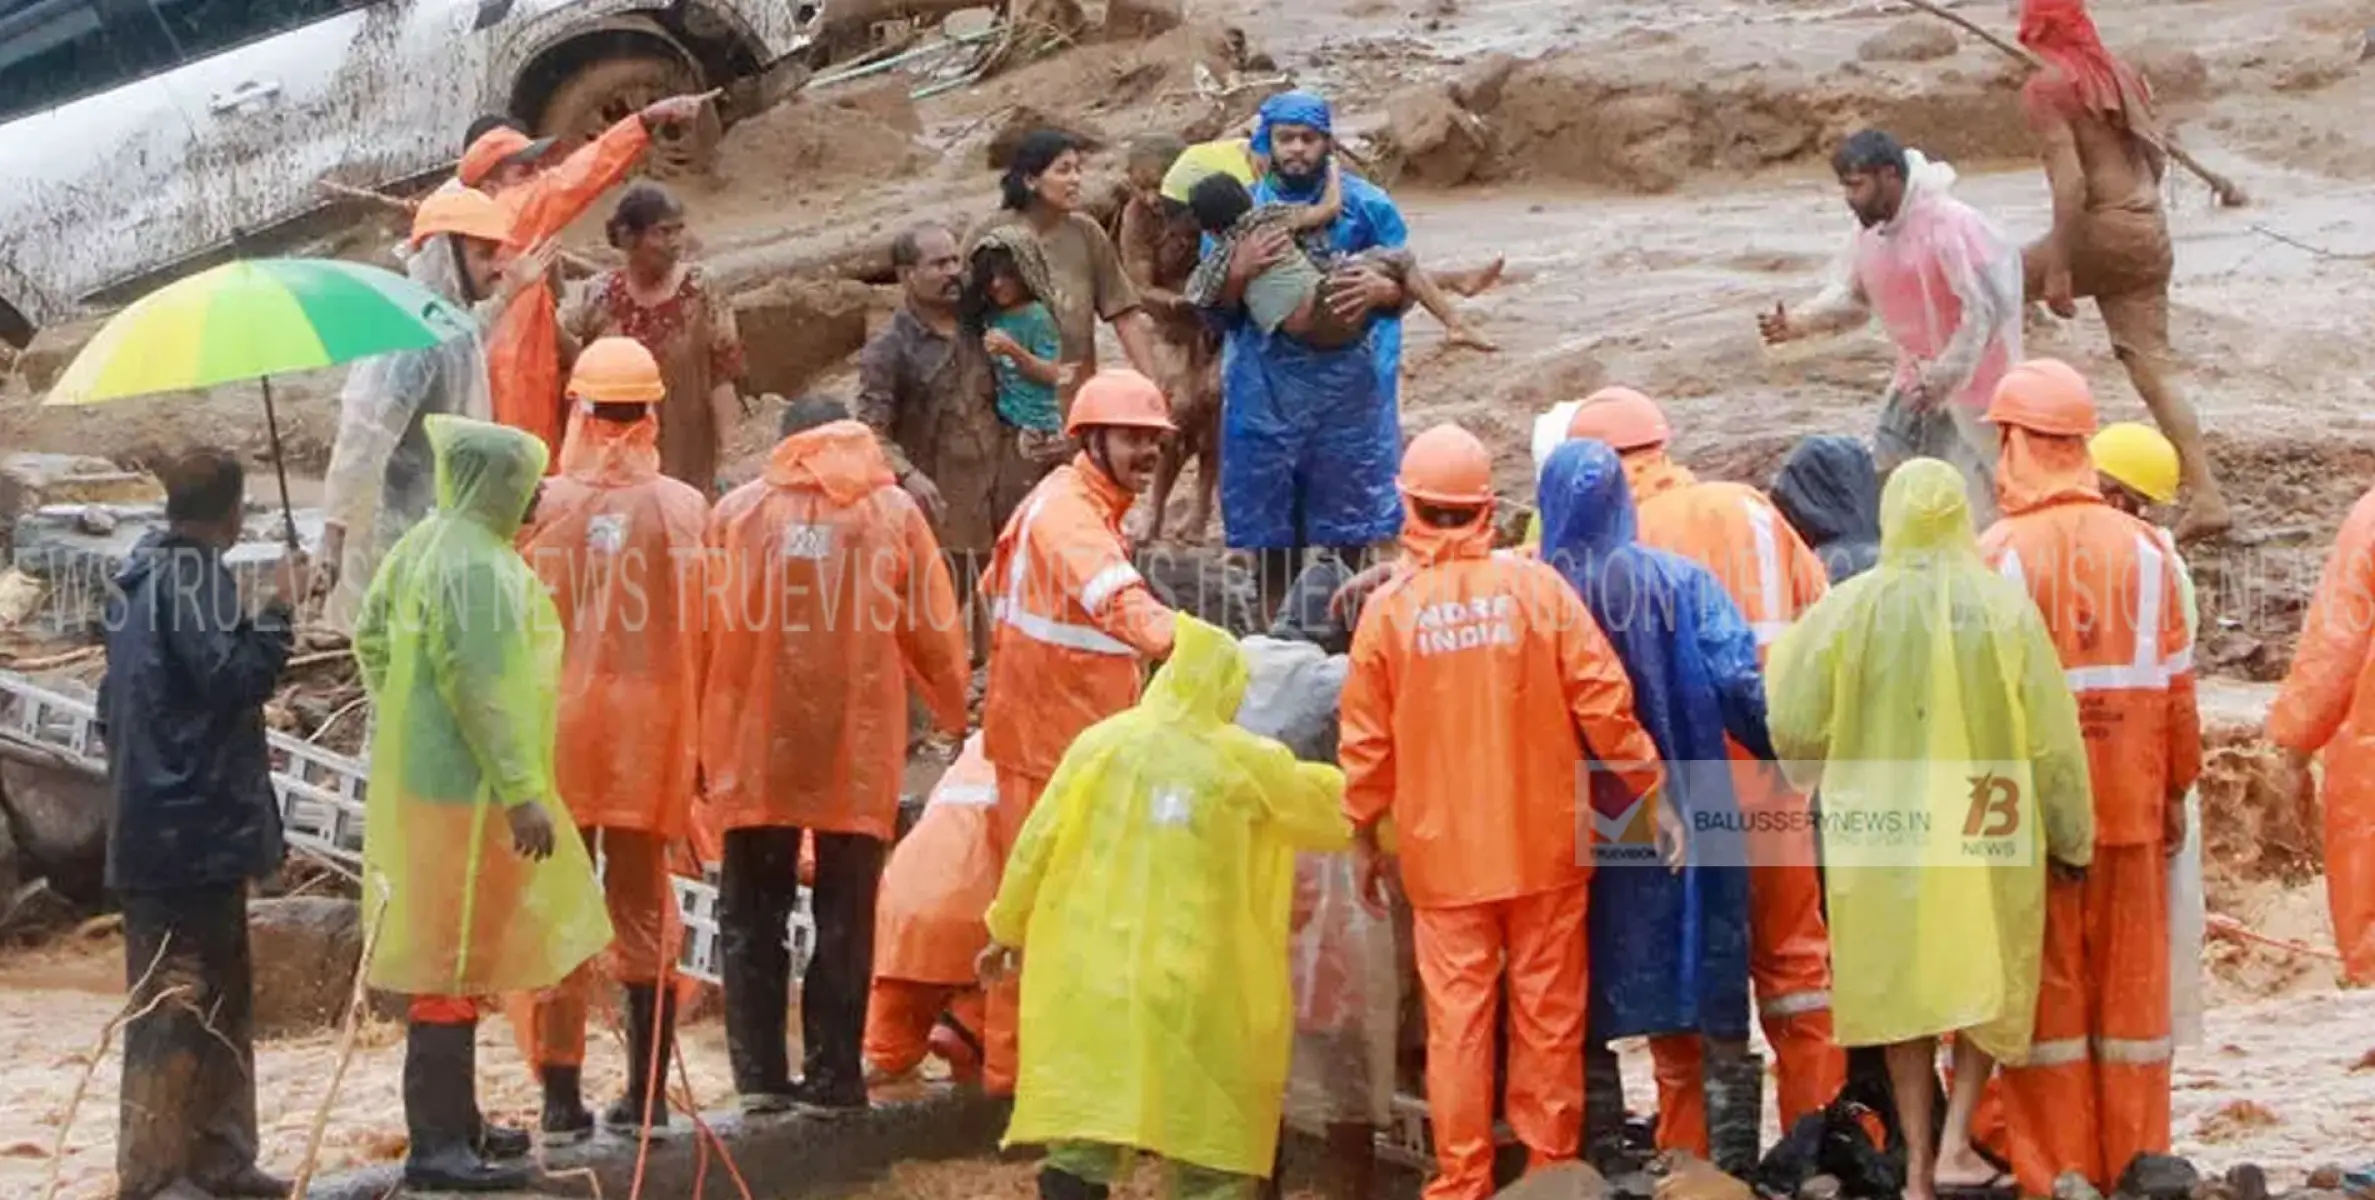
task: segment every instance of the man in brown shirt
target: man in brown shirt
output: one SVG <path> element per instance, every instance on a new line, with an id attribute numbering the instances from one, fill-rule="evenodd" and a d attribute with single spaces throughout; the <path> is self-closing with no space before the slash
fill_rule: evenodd
<path id="1" fill-rule="evenodd" d="M 1148 541 L 1161 538 L 1168 498 L 1186 461 L 1192 456 L 1198 463 L 1197 503 L 1186 528 L 1190 538 L 1200 536 L 1208 525 L 1217 487 L 1220 398 L 1217 334 L 1180 292 L 1199 261 L 1201 233 L 1190 214 L 1177 210 L 1159 194 L 1165 174 L 1186 148 L 1183 141 L 1169 134 L 1151 134 L 1132 141 L 1127 154 L 1128 195 L 1119 218 L 1119 251 L 1125 274 L 1137 289 L 1141 304 L 1154 323 L 1159 371 L 1153 376 L 1169 395 L 1179 434 L 1167 443 L 1151 491 Z"/>
<path id="2" fill-rule="evenodd" d="M 860 354 L 856 416 L 876 431 L 899 482 L 925 508 L 952 563 L 961 596 L 970 594 L 971 581 L 989 555 L 999 531 L 1039 474 L 1019 453 L 1013 431 L 998 420 L 990 362 L 978 345 L 967 345 L 960 334 L 956 306 L 961 268 L 956 238 L 944 225 L 923 224 L 906 231 L 893 241 L 892 258 L 904 293 L 903 304 Z"/>

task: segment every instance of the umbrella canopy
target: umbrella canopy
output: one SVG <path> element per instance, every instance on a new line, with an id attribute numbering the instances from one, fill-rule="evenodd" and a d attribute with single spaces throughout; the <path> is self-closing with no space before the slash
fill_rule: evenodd
<path id="1" fill-rule="evenodd" d="M 166 391 L 192 390 L 280 373 L 321 368 L 379 354 L 425 348 L 469 331 L 470 317 L 447 300 L 399 275 L 363 264 L 322 259 L 259 259 L 234 261 L 185 278 L 149 294 L 112 318 L 61 376 L 44 403 L 55 405 L 83 404 Z"/>

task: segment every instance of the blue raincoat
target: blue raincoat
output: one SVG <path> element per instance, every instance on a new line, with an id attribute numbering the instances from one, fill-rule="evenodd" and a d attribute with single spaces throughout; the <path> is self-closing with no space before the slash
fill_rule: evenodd
<path id="1" fill-rule="evenodd" d="M 1635 507 L 1617 453 L 1596 440 L 1563 443 L 1548 459 L 1540 485 L 1544 557 L 1577 589 L 1627 668 L 1639 718 L 1666 761 L 1667 785 L 1660 803 L 1674 803 L 1687 828 L 1685 870 L 1678 876 L 1623 841 L 1597 852 L 1589 905 L 1590 1035 L 1594 1041 L 1653 1034 L 1697 1032 L 1723 1040 L 1745 1039 L 1748 1029 L 1748 875 L 1725 739 L 1727 733 L 1761 758 L 1773 758 L 1753 633 L 1715 575 L 1683 556 L 1637 544 Z M 1606 835 L 1609 815 L 1628 801 L 1595 788 L 1591 808 Z"/>
<path id="2" fill-rule="evenodd" d="M 1266 334 L 1238 313 L 1226 323 L 1223 350 L 1224 414 L 1220 493 L 1227 544 L 1237 549 L 1368 545 L 1393 539 L 1400 531 L 1402 507 L 1394 485 L 1401 444 L 1397 397 L 1402 335 L 1400 315 L 1374 315 L 1365 345 L 1319 350 L 1287 334 Z M 1345 173 L 1342 213 L 1325 234 L 1330 247 L 1343 254 L 1405 245 L 1408 231 L 1401 215 L 1381 188 Z M 1264 102 L 1251 148 L 1266 156 L 1272 125 L 1300 125 L 1331 133 L 1333 121 L 1325 99 L 1295 90 Z M 1296 186 L 1269 172 L 1251 188 L 1255 203 L 1311 204 L 1320 199 L 1322 181 Z"/>

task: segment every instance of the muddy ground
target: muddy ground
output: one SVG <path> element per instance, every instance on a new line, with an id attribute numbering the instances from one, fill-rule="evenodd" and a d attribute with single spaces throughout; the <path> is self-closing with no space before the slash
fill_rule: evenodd
<path id="1" fill-rule="evenodd" d="M 1535 0 L 1322 0 L 1285 7 L 1221 0 L 1191 7 L 1193 23 L 1146 42 L 1090 44 L 918 106 L 895 84 L 819 91 L 733 131 L 718 178 L 686 193 L 710 269 L 775 322 L 750 348 L 774 391 L 847 390 L 857 311 L 879 323 L 894 296 L 835 276 L 880 279 L 879 249 L 893 231 L 923 216 L 967 224 L 993 204 L 992 141 L 1019 121 L 1053 119 L 1110 145 L 1151 128 L 1209 136 L 1245 119 L 1263 88 L 1199 95 L 1197 63 L 1221 86 L 1283 74 L 1332 93 L 1347 138 L 1393 186 L 1426 262 L 1457 267 L 1507 255 L 1506 281 L 1468 306 L 1503 354 L 1446 351 L 1428 318 L 1411 318 L 1405 426 L 1457 419 L 1496 444 L 1506 496 L 1526 498 L 1526 433 L 1543 406 L 1626 381 L 1666 401 L 1682 458 L 1709 475 L 1761 482 L 1800 435 L 1867 429 L 1889 358 L 1874 334 L 1770 353 L 1754 337 L 1754 312 L 1813 294 L 1849 231 L 1822 157 L 1840 134 L 1881 123 L 1963 172 L 1958 191 L 2025 241 L 2045 231 L 2049 210 L 2001 53 L 1877 0 L 1608 0 L 1580 7 Z M 2361 117 L 2375 102 L 2375 67 L 2363 66 L 2375 0 L 2096 0 L 2105 36 L 2149 71 L 2187 145 L 2253 194 L 2249 208 L 2221 209 L 2184 174 L 2166 188 L 2178 244 L 2173 331 L 2243 526 L 2235 542 L 2194 553 L 2218 726 L 2206 789 L 2214 909 L 2273 939 L 2328 948 L 2316 818 L 2279 795 L 2251 733 L 2284 666 L 2316 568 L 2344 511 L 2375 478 L 2375 348 L 2364 332 L 2375 283 L 2375 141 Z M 2375 1124 L 2375 999 L 2337 990 L 2330 960 L 2261 942 L 2214 941 L 2210 1037 L 2179 1057 L 2179 1147 L 2218 1165 L 2255 1158 L 2285 1176 L 2365 1147 Z M 112 966 L 62 983 L 18 962 L 0 968 L 13 999 L 0 1023 L 0 1054 L 39 1069 L 11 1074 L 0 1180 L 37 1179 L 75 1063 L 114 1005 Z M 66 412 L 37 409 L 20 379 L 0 393 L 0 445 L 144 458 L 202 437 L 262 449 L 261 413 L 250 390 Z M 2109 420 L 2143 416 L 2093 316 L 2031 326 L 2030 350 L 2068 357 L 2091 375 Z M 271 1159 L 285 1165 L 329 1050 L 325 1039 L 269 1047 Z M 332 1150 L 362 1158 L 393 1146 L 393 1044 L 383 1031 L 357 1069 L 358 1122 Z M 308 473 L 326 462 L 337 377 L 292 380 L 281 391 L 294 462 Z M 870 1196 L 970 1195 L 1017 1167 L 903 1170 Z M 113 1110 L 111 1066 L 82 1109 L 73 1171 L 103 1169 Z M 499 1105 L 525 1111 L 525 1082 L 511 1062 L 487 1072 Z M 745 472 L 770 440 L 765 408 L 737 434 Z M 344 240 L 342 251 L 368 257 L 389 240 L 384 226 Z M 723 1070 L 714 1027 L 693 1037 L 696 1063 Z M 1959 11 L 2008 32 L 2005 5 L 1973 2 Z M 604 256 L 590 219 L 576 248 Z M 1106 178 L 1119 169 L 1109 150 L 1092 164 Z"/>

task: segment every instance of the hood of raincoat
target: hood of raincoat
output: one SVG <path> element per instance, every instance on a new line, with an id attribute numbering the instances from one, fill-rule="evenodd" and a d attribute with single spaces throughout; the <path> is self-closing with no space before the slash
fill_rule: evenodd
<path id="1" fill-rule="evenodd" d="M 598 486 L 619 487 L 647 482 L 661 473 L 658 408 L 648 406 L 642 419 L 625 423 L 596 419 L 587 404 L 573 404 L 560 455 L 560 471 L 570 478 Z"/>
<path id="2" fill-rule="evenodd" d="M 1412 502 L 1403 497 L 1404 517 L 1400 543 L 1417 564 L 1424 566 L 1458 559 L 1479 558 L 1489 555 L 1493 548 L 1496 530 L 1493 518 L 1493 505 L 1488 503 L 1479 517 L 1468 525 L 1449 529 L 1434 526 L 1420 519 Z"/>
<path id="3" fill-rule="evenodd" d="M 447 513 L 468 518 L 507 540 L 512 537 L 521 526 L 549 460 L 544 443 L 530 434 L 501 425 L 448 415 L 431 415 L 423 423 L 435 459 L 438 508 Z"/>
<path id="4" fill-rule="evenodd" d="M 1643 505 L 1662 494 L 1698 483 L 1694 473 L 1671 459 L 1663 447 L 1651 447 L 1622 455 L 1621 462 L 1635 505 Z"/>
<path id="5" fill-rule="evenodd" d="M 2032 81 L 2026 93 L 2031 102 L 2052 105 L 2072 116 L 2085 111 L 2134 114 L 2148 106 L 2152 95 L 2148 79 L 2107 50 L 2083 0 L 2024 0 L 2018 32 L 2020 42 L 2059 71 L 2058 77 L 2042 76 Z"/>
<path id="6" fill-rule="evenodd" d="M 1776 475 L 1770 494 L 1775 506 L 1824 561 L 1833 583 L 1866 571 L 1877 562 L 1880 542 L 1880 482 L 1872 456 L 1858 439 L 1841 435 L 1820 435 L 1803 440 L 1790 454 Z"/>
<path id="7" fill-rule="evenodd" d="M 1996 490 L 2000 506 L 2007 515 L 2016 515 L 2067 502 L 2101 502 L 2099 479 L 2085 438 L 2043 435 L 2017 426 L 2001 427 L 2001 453 L 1996 474 Z"/>
<path id="8" fill-rule="evenodd" d="M 1944 161 L 1933 160 L 1918 150 L 1907 148 L 1905 152 L 1906 164 L 1906 189 L 1896 213 L 1877 230 L 1884 235 L 1894 233 L 1917 208 L 1933 199 L 1948 194 L 1959 176 L 1956 170 Z"/>
<path id="9" fill-rule="evenodd" d="M 1637 514 L 1623 459 L 1603 442 L 1586 439 L 1564 443 L 1547 458 L 1539 488 L 1539 504 L 1543 525 L 1543 546 L 1546 560 L 1554 561 L 1557 553 L 1600 555 L 1613 548 L 1637 542 Z"/>
<path id="10" fill-rule="evenodd" d="M 1152 677 L 1140 706 L 1177 726 L 1203 728 L 1232 723 L 1250 680 L 1249 668 L 1237 642 L 1226 631 L 1182 612 L 1174 614 L 1174 647 L 1172 655 Z"/>
<path id="11" fill-rule="evenodd" d="M 1087 491 L 1113 522 L 1119 522 L 1135 503 L 1137 497 L 1110 476 L 1086 451 L 1082 449 L 1068 465 L 1080 476 Z"/>
<path id="12" fill-rule="evenodd" d="M 771 454 L 765 473 L 766 482 L 777 487 L 821 491 L 838 505 L 852 505 L 878 489 L 894 485 L 897 480 L 871 428 L 857 421 L 845 418 L 784 438 Z"/>
<path id="13" fill-rule="evenodd" d="M 1978 549 L 1968 497 L 1960 473 L 1950 465 L 1937 459 L 1917 458 L 1900 465 L 1890 476 L 1881 496 L 1882 562 L 1891 565 L 1908 565 L 1930 555 L 1960 551 L 1977 558 Z"/>

